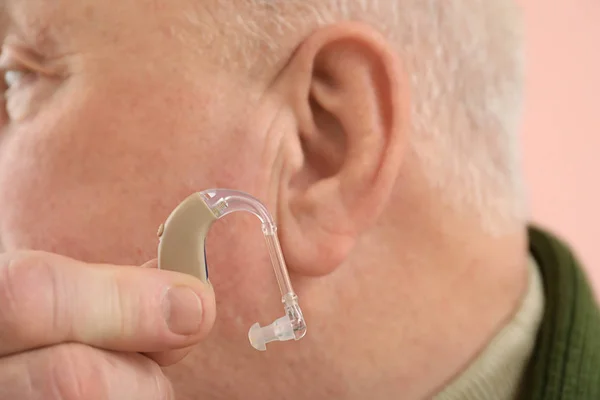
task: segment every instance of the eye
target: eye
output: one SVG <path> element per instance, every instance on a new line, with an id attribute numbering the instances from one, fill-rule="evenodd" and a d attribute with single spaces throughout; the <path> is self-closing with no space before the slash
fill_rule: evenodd
<path id="1" fill-rule="evenodd" d="M 8 89 L 12 88 L 18 85 L 24 81 L 24 79 L 28 77 L 31 73 L 26 71 L 13 69 L 15 70 L 10 70 L 4 71 L 4 80 L 6 85 Z"/>
<path id="2" fill-rule="evenodd" d="M 3 75 L 5 89 L 15 89 L 28 83 L 34 78 L 45 71 L 43 67 L 29 51 L 10 45 L 4 45 L 0 54 L 0 71 Z"/>

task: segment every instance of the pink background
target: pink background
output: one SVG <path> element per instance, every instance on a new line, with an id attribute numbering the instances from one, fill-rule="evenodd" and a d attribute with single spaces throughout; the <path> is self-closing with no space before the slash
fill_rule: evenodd
<path id="1" fill-rule="evenodd" d="M 600 244 L 597 239 L 600 235 L 600 184 L 597 175 L 600 171 L 600 68 L 600 0 L 520 0 L 525 12 L 527 43 L 527 95 L 523 137 L 526 176 L 528 181 L 531 210 L 534 219 L 569 241 L 585 265 L 600 296 Z"/>

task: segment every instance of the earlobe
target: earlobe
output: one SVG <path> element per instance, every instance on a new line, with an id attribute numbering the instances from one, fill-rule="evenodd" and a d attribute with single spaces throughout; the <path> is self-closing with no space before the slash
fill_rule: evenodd
<path id="1" fill-rule="evenodd" d="M 280 197 L 280 210 L 282 243 L 290 268 L 307 275 L 320 275 L 329 273 L 339 266 L 348 255 L 359 236 L 379 219 L 394 186 L 406 146 L 408 119 L 408 81 L 402 72 L 398 58 L 390 44 L 370 27 L 353 23 L 343 23 L 321 29 L 310 36 L 295 54 L 281 78 L 297 120 L 299 150 L 303 155 L 301 164 L 291 166 L 292 171 L 281 184 Z"/>

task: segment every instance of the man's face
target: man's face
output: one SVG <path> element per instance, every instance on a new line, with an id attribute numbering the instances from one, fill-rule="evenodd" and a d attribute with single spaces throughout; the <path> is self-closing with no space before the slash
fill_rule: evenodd
<path id="1" fill-rule="evenodd" d="M 2 250 L 33 249 L 60 253 L 86 261 L 137 265 L 156 257 L 156 230 L 175 206 L 191 193 L 216 186 L 246 190 L 268 202 L 270 178 L 264 166 L 271 156 L 266 135 L 270 108 L 253 100 L 260 90 L 217 63 L 222 46 L 217 26 L 208 12 L 186 0 L 163 2 L 132 0 L 109 2 L 97 0 L 71 1 L 7 0 L 4 30 L 3 67 L 22 71 L 6 91 L 6 113 L 0 136 L 0 242 Z M 271 321 L 281 313 L 276 286 L 262 245 L 260 228 L 255 220 L 232 216 L 228 222 L 219 223 L 208 245 L 209 262 L 218 302 L 218 320 L 213 334 L 205 344 L 172 371 L 173 379 L 180 384 L 182 400 L 199 393 L 234 399 L 244 388 L 237 379 L 259 382 L 270 358 L 251 349 L 246 338 L 247 329 L 256 320 Z M 284 367 L 279 374 L 290 374 Z M 282 364 L 287 356 L 279 354 Z M 298 354 L 295 347 L 288 353 Z"/>
<path id="2" fill-rule="evenodd" d="M 242 133 L 251 109 L 238 82 L 214 66 L 213 51 L 199 47 L 203 39 L 193 40 L 193 34 L 201 35 L 200 27 L 184 24 L 185 11 L 174 6 L 158 6 L 156 2 L 125 1 L 116 6 L 94 0 L 51 2 L 29 0 L 9 2 L 8 9 L 10 18 L 3 50 L 4 66 L 25 71 L 7 92 L 8 119 L 3 125 L 0 170 L 2 218 L 0 224 L 2 244 L 6 249 L 31 248 L 62 252 L 94 261 L 138 263 L 154 255 L 156 226 L 177 202 L 189 193 L 215 186 L 242 186 L 250 190 L 256 179 L 252 150 L 259 150 L 263 144 Z"/>

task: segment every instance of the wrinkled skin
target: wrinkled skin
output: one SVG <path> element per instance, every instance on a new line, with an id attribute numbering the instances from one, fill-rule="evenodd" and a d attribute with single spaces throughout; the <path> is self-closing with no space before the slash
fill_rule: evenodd
<path id="1" fill-rule="evenodd" d="M 31 70 L 8 90 L 0 144 L 0 244 L 5 252 L 34 248 L 89 262 L 140 265 L 156 257 L 157 228 L 180 201 L 194 192 L 218 186 L 246 191 L 260 198 L 281 222 L 283 251 L 288 256 L 293 282 L 310 325 L 308 337 L 297 343 L 274 344 L 265 354 L 254 351 L 247 342 L 247 330 L 254 322 L 269 323 L 283 313 L 257 219 L 236 214 L 217 224 L 209 237 L 208 256 L 217 302 L 217 321 L 210 335 L 183 361 L 165 370 L 173 383 L 178 400 L 257 398 L 341 398 L 387 384 L 412 382 L 409 374 L 396 377 L 390 363 L 403 362 L 441 385 L 486 340 L 519 296 L 512 269 L 505 267 L 491 289 L 468 268 L 451 278 L 442 271 L 422 273 L 409 268 L 401 286 L 384 277 L 375 292 L 376 272 L 335 268 L 348 257 L 353 244 L 379 216 L 396 176 L 378 176 L 398 169 L 406 137 L 399 135 L 395 146 L 373 142 L 373 149 L 392 149 L 373 179 L 359 173 L 382 160 L 363 157 L 341 182 L 339 192 L 347 194 L 349 188 L 365 188 L 362 192 L 323 204 L 358 204 L 320 212 L 316 199 L 336 192 L 324 184 L 316 187 L 304 203 L 293 199 L 319 176 L 328 177 L 343 164 L 324 140 L 320 157 L 310 158 L 308 171 L 301 171 L 305 156 L 297 136 L 298 126 L 307 124 L 285 98 L 289 82 L 255 79 L 221 61 L 224 28 L 214 19 L 216 1 L 197 6 L 190 0 L 163 2 L 124 0 L 117 3 L 97 0 L 73 1 L 14 0 L 5 2 L 3 68 Z M 462 275 L 471 274 L 481 292 L 486 316 L 480 320 L 471 341 L 448 341 L 447 352 L 420 339 L 423 333 L 442 329 L 442 320 L 413 329 L 413 320 L 403 325 L 398 315 L 427 315 L 426 308 L 448 303 L 444 294 L 433 287 L 434 280 L 453 282 L 453 293 L 461 293 Z M 356 126 L 353 110 L 369 107 L 337 107 L 344 104 L 324 89 L 319 96 L 331 109 L 342 110 L 333 119 L 316 114 L 317 125 L 337 134 L 336 119 L 346 127 Z M 405 360 L 405 345 L 416 351 L 442 353 L 455 361 L 443 374 Z M 412 236 L 398 235 L 413 252 L 427 254 L 436 244 L 417 238 L 429 228 L 423 224 Z M 400 219 L 408 226 L 430 203 L 412 201 L 410 214 Z M 385 304 L 414 298 L 419 292 L 420 306 L 403 310 Z M 401 115 L 394 102 L 405 97 L 391 93 L 385 115 Z M 406 335 L 397 343 L 386 338 L 381 321 L 392 331 Z M 382 257 L 372 265 L 380 266 L 390 247 L 381 253 L 373 246 L 364 257 Z M 495 302 L 501 291 L 515 293 L 504 302 Z M 323 69 L 344 75 L 325 59 Z M 388 55 L 380 64 L 391 69 L 394 62 Z M 381 236 L 372 236 L 365 242 L 377 243 Z M 453 247 L 449 240 L 435 248 Z M 405 172 L 406 181 L 419 179 Z M 366 379 L 379 366 L 375 379 Z M 456 256 L 448 252 L 440 260 Z M 366 141 L 356 148 L 370 147 Z"/>
<path id="2" fill-rule="evenodd" d="M 67 1 L 57 2 L 32 1 L 9 2 L 11 20 L 6 29 L 4 57 L 21 68 L 23 64 L 39 75 L 25 77 L 9 91 L 0 149 L 0 237 L 3 250 L 33 249 L 48 251 L 91 262 L 140 265 L 156 256 L 156 230 L 174 207 L 190 193 L 212 187 L 235 188 L 253 193 L 270 205 L 275 199 L 269 197 L 270 171 L 263 166 L 274 161 L 270 142 L 265 142 L 270 115 L 252 97 L 258 90 L 229 73 L 215 69 L 210 49 L 192 48 L 196 44 L 171 32 L 170 25 L 180 23 L 176 4 L 154 8 L 151 2 L 126 0 L 117 7 L 103 1 Z M 283 313 L 256 219 L 234 216 L 216 226 L 209 243 L 209 258 L 218 304 L 218 322 L 210 338 L 172 372 L 179 399 L 187 399 L 186 393 L 206 393 L 221 398 L 236 398 L 244 388 L 234 386 L 239 379 L 260 382 L 274 354 L 260 354 L 249 347 L 246 336 L 248 327 L 256 321 L 269 322 Z M 303 345 L 282 346 L 277 365 L 283 366 L 291 359 L 302 359 Z M 180 34 L 190 38 L 197 28 L 182 25 Z M 280 379 L 290 379 L 291 367 L 280 368 Z"/>

